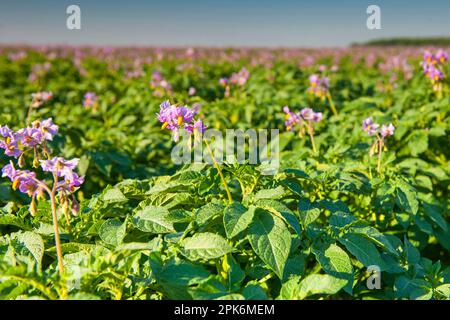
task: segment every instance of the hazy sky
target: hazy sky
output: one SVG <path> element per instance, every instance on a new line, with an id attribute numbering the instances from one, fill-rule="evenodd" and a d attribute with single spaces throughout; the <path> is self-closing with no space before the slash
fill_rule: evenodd
<path id="1" fill-rule="evenodd" d="M 0 0 L 0 43 L 69 44 L 137 45 L 193 46 L 198 45 L 211 46 L 340 46 L 375 38 L 395 36 L 450 36 L 450 0 L 381 0 L 377 1 L 351 0 L 307 0 L 131 0 L 119 1 L 69 0 Z M 67 30 L 66 25 L 66 7 L 75 3 L 81 7 L 81 30 Z M 366 26 L 367 13 L 366 8 L 371 4 L 379 5 L 381 9 L 382 30 L 368 30 Z"/>

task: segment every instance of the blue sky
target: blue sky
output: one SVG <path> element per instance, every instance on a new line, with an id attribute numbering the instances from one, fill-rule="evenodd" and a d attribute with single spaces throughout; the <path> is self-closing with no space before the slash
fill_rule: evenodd
<path id="1" fill-rule="evenodd" d="M 0 43 L 69 44 L 194 46 L 291 46 L 295 47 L 344 46 L 356 41 L 395 36 L 450 36 L 450 0 L 385 0 L 381 1 L 347 0 L 324 0 L 320 1 L 286 0 L 131 0 L 124 1 L 61 0 L 0 0 Z M 379 5 L 381 9 L 382 30 L 367 30 L 366 25 L 366 7 L 371 4 Z M 81 9 L 81 30 L 72 31 L 66 28 L 66 6 L 77 3 Z"/>

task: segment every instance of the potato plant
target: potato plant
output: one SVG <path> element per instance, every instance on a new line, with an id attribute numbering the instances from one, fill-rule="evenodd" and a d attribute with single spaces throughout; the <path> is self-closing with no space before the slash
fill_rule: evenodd
<path id="1" fill-rule="evenodd" d="M 450 106 L 448 49 L 414 47 L 378 49 L 359 47 L 335 50 L 191 49 L 32 47 L 0 47 L 0 164 L 3 169 L 0 184 L 0 299 L 247 299 L 407 299 L 444 300 L 450 298 L 450 249 L 449 196 L 450 154 L 448 133 Z M 263 174 L 266 164 L 222 162 L 176 164 L 170 155 L 182 132 L 207 149 L 212 160 L 216 160 L 213 145 L 202 133 L 212 128 L 224 133 L 227 129 L 279 129 L 279 169 L 272 175 Z"/>

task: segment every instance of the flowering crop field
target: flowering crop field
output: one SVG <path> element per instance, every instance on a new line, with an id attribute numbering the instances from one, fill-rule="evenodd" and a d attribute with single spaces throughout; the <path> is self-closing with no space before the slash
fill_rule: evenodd
<path id="1" fill-rule="evenodd" d="M 82 47 L 0 47 L 0 235 L 0 299 L 289 299 L 450 299 L 450 240 L 449 205 L 450 145 L 448 135 L 450 123 L 449 48 L 417 47 L 355 47 L 331 49 L 182 49 Z M 206 135 L 210 129 L 224 133 L 228 130 L 279 130 L 277 155 L 279 162 L 270 175 L 265 170 L 274 163 L 219 159 L 216 140 Z M 202 146 L 212 160 L 180 164 L 173 160 L 173 147 L 181 144 Z M 236 149 L 248 151 L 250 141 L 244 140 Z"/>

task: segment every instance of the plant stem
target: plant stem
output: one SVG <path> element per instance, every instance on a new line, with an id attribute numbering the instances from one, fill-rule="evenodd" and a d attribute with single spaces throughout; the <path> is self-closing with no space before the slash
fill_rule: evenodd
<path id="1" fill-rule="evenodd" d="M 337 116 L 338 114 L 337 110 L 335 106 L 330 93 L 328 92 L 327 91 L 327 96 L 330 106 L 331 109 L 334 115 Z"/>
<path id="2" fill-rule="evenodd" d="M 213 153 L 211 148 L 210 148 L 209 144 L 205 138 L 205 143 L 213 161 L 216 168 L 221 179 L 227 194 L 227 195 L 230 205 L 233 201 L 232 197 L 227 183 L 224 177 L 221 169 L 215 158 L 214 153 Z"/>
<path id="3" fill-rule="evenodd" d="M 51 205 L 54 230 L 54 236 L 58 262 L 59 271 L 61 276 L 64 274 L 64 268 L 62 258 L 63 260 L 62 253 L 61 244 L 59 230 L 57 214 L 56 199 L 56 190 L 58 181 L 58 177 L 54 174 L 54 184 L 50 194 Z"/>
<path id="4" fill-rule="evenodd" d="M 310 138 L 312 146 L 312 148 L 315 155 L 317 153 L 317 151 L 314 138 L 313 130 L 311 122 L 309 122 L 308 125 L 308 131 Z"/>
<path id="5" fill-rule="evenodd" d="M 25 124 L 26 126 L 30 124 L 30 122 L 32 114 L 34 107 L 33 109 L 33 105 L 34 104 L 30 103 L 27 113 L 26 118 L 26 122 Z"/>
<path id="6" fill-rule="evenodd" d="M 378 149 L 379 147 L 378 160 L 377 171 L 380 175 L 381 171 L 381 167 L 382 153 L 383 141 L 382 139 L 378 139 Z"/>

